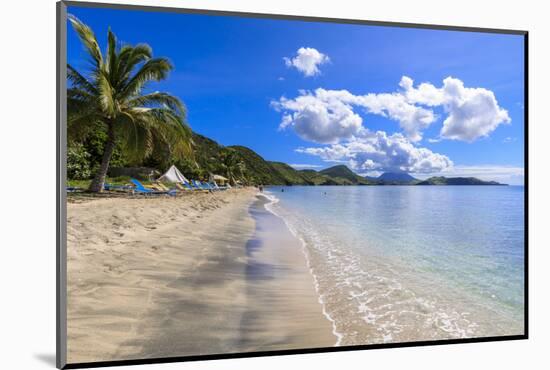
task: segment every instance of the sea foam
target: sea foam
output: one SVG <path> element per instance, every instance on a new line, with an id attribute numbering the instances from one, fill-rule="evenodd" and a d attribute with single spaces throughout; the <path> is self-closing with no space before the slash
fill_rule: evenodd
<path id="1" fill-rule="evenodd" d="M 296 231 L 283 216 L 274 209 L 274 205 L 278 203 L 281 200 L 271 193 L 258 193 L 270 201 L 264 205 L 265 209 L 277 217 L 283 220 L 286 226 L 293 236 L 300 240 L 302 247 L 302 251 L 305 257 L 305 262 L 307 267 L 311 274 L 316 292 L 317 292 L 318 300 L 321 306 L 323 315 L 331 322 L 332 328 L 332 332 L 336 338 L 335 346 L 340 346 L 343 336 L 344 335 L 337 331 L 335 320 L 330 315 L 327 311 L 325 305 L 324 300 L 319 291 L 319 285 L 318 280 L 311 266 L 306 244 L 303 238 L 298 235 Z"/>

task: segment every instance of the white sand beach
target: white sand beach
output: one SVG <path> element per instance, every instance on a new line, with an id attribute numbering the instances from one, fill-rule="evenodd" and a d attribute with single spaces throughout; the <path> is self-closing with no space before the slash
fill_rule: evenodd
<path id="1" fill-rule="evenodd" d="M 284 349 L 333 346 L 336 341 L 330 322 L 324 317 L 300 244 L 276 217 L 264 210 L 262 201 L 253 189 L 242 189 L 210 194 L 188 194 L 174 198 L 162 197 L 147 199 L 110 198 L 68 202 L 68 262 L 68 362 L 72 363 Z M 268 230 L 258 227 L 258 220 L 270 225 Z"/>

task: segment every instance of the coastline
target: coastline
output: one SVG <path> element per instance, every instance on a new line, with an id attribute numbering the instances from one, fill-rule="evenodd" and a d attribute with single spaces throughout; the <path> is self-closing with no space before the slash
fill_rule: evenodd
<path id="1" fill-rule="evenodd" d="M 287 230 L 301 243 L 301 250 L 304 256 L 306 264 L 313 281 L 319 304 L 321 305 L 323 314 L 327 320 L 331 323 L 332 329 L 332 333 L 336 338 L 336 342 L 333 346 L 340 346 L 344 337 L 342 333 L 338 332 L 335 319 L 327 312 L 326 304 L 320 289 L 319 280 L 313 268 L 310 253 L 308 250 L 306 241 L 301 237 L 299 236 L 297 232 L 288 221 L 287 219 L 279 214 L 274 210 L 273 205 L 280 201 L 278 198 L 267 194 L 262 195 L 271 202 L 265 204 L 265 208 L 275 216 L 283 221 Z"/>
<path id="2" fill-rule="evenodd" d="M 323 315 L 309 270 L 301 254 L 299 242 L 286 228 L 283 222 L 264 208 L 265 201 L 252 188 L 209 194 L 196 194 L 176 198 L 136 199 L 110 198 L 68 204 L 68 363 L 177 356 L 331 346 L 336 342 L 329 323 Z"/>
<path id="3" fill-rule="evenodd" d="M 250 208 L 250 213 L 256 221 L 256 228 L 253 239 L 249 241 L 247 251 L 251 259 L 247 273 L 249 305 L 246 317 L 250 326 L 246 328 L 245 333 L 255 333 L 248 342 L 261 343 L 262 349 L 273 350 L 329 347 L 336 345 L 337 340 L 331 324 L 324 313 L 323 306 L 315 286 L 315 280 L 310 269 L 301 243 L 287 226 L 285 221 L 269 210 L 271 199 L 262 194 L 258 194 L 255 201 Z"/>

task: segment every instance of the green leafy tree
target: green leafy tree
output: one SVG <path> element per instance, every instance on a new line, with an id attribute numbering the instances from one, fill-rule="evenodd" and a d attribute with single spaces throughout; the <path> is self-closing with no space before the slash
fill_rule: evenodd
<path id="1" fill-rule="evenodd" d="M 82 180 L 87 179 L 91 176 L 90 159 L 90 155 L 82 144 L 74 143 L 73 145 L 69 145 L 67 149 L 67 178 L 74 180 Z"/>
<path id="2" fill-rule="evenodd" d="M 102 158 L 89 188 L 93 193 L 102 191 L 109 164 L 117 143 L 121 142 L 126 156 L 131 160 L 138 161 L 148 157 L 157 146 L 164 146 L 168 151 L 179 158 L 192 153 L 191 131 L 185 120 L 185 107 L 178 98 L 163 92 L 144 93 L 146 86 L 153 81 L 160 81 L 166 78 L 173 67 L 166 58 L 153 58 L 151 49 L 147 44 L 129 45 L 119 45 L 114 34 L 109 28 L 107 48 L 104 56 L 92 29 L 71 15 L 69 20 L 78 35 L 90 58 L 91 66 L 84 75 L 68 64 L 67 69 L 69 87 L 67 91 L 68 129 L 69 139 L 84 138 L 100 128 L 106 132 L 107 138 L 103 150 Z"/>

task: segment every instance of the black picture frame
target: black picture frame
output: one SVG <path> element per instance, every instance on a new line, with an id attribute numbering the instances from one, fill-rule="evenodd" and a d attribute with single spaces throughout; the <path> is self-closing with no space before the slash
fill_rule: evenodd
<path id="1" fill-rule="evenodd" d="M 60 369 L 70 369 L 165 363 L 273 356 L 379 349 L 490 342 L 517 340 L 525 340 L 529 338 L 529 254 L 529 209 L 528 205 L 529 197 L 529 125 L 528 121 L 529 109 L 529 62 L 528 31 L 520 30 L 468 27 L 433 24 L 406 23 L 320 17 L 198 9 L 74 1 L 61 1 L 56 4 L 57 30 L 57 63 L 56 67 L 57 95 L 56 103 L 57 121 L 57 139 L 56 172 L 57 179 L 56 196 L 56 294 L 56 366 Z M 524 195 L 524 335 L 478 337 L 474 338 L 437 340 L 315 348 L 201 355 L 125 360 L 70 363 L 66 363 L 67 329 L 67 319 L 66 304 L 67 300 L 66 235 L 66 143 L 66 38 L 67 6 L 158 12 L 228 16 L 331 23 L 422 29 L 518 35 L 524 36 Z"/>

